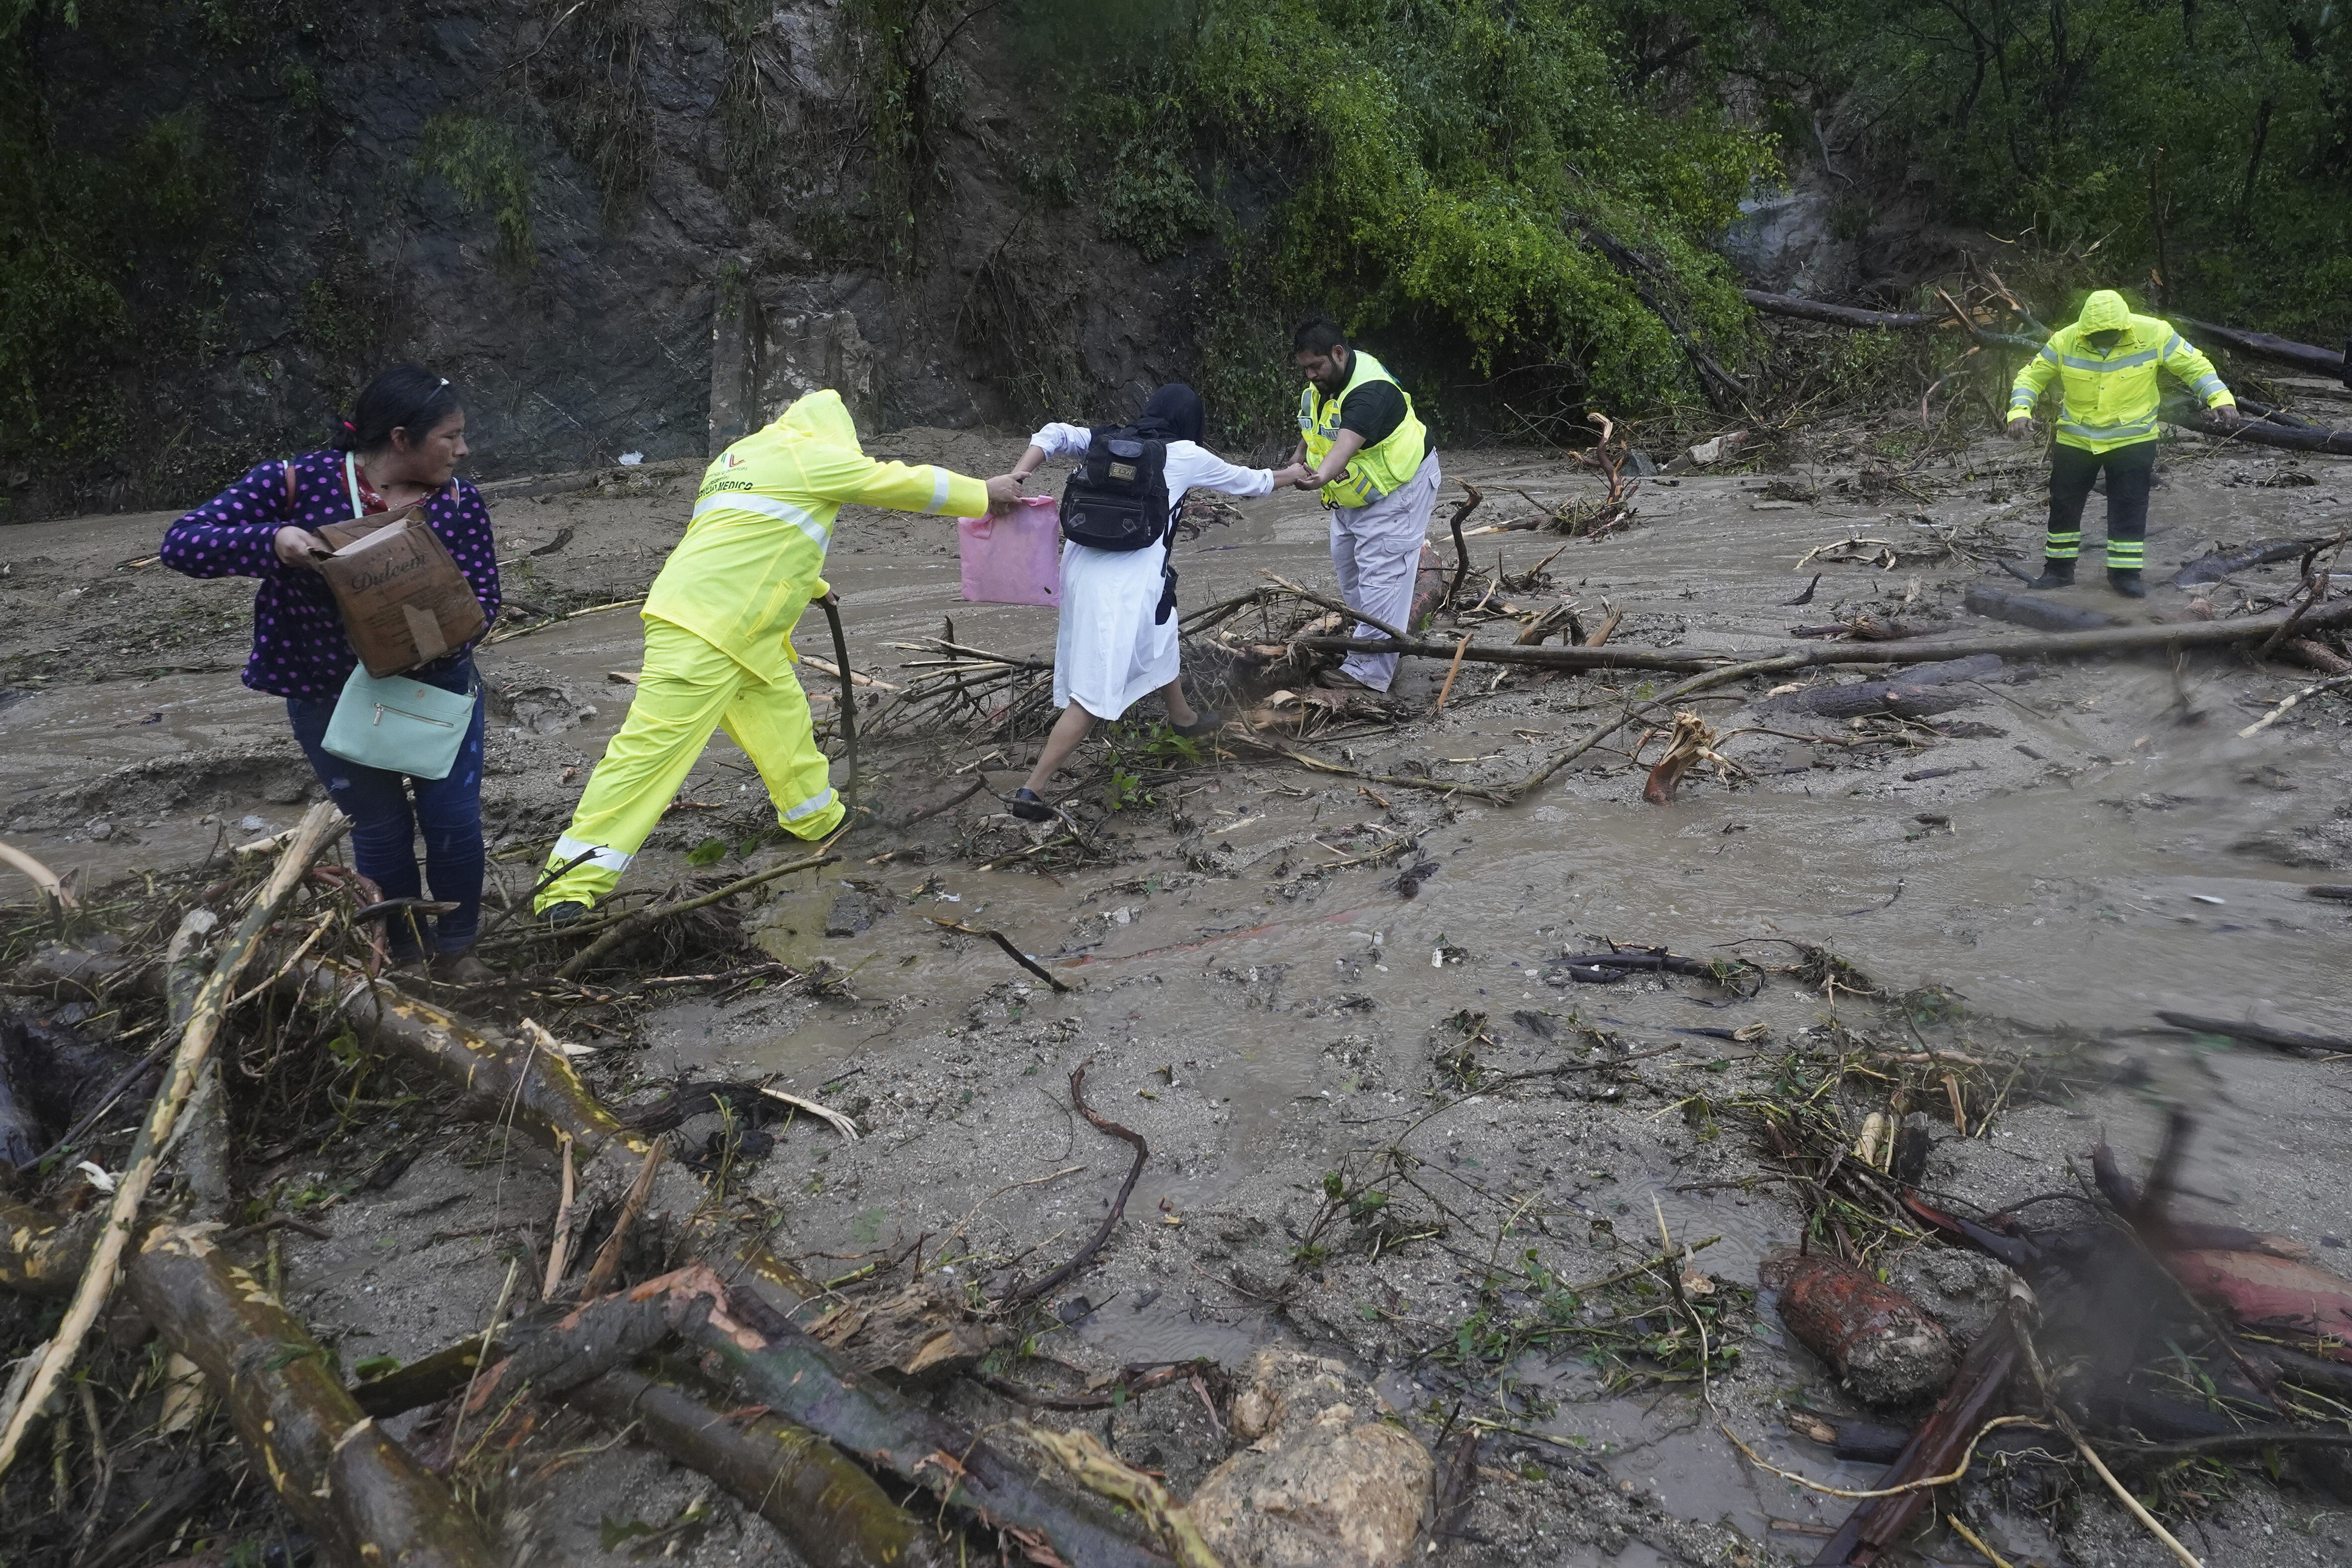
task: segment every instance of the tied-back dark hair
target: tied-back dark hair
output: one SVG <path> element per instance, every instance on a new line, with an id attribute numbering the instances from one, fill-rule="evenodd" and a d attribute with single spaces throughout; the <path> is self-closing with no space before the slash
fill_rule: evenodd
<path id="1" fill-rule="evenodd" d="M 380 372 L 359 395 L 351 415 L 340 423 L 332 440 L 334 449 L 355 452 L 377 451 L 388 445 L 395 430 L 406 429 L 412 442 L 418 441 L 463 406 L 452 383 L 415 364 L 399 364 Z"/>
<path id="2" fill-rule="evenodd" d="M 1297 324 L 1293 334 L 1293 352 L 1311 352 L 1320 355 L 1328 355 L 1333 349 L 1346 342 L 1345 333 L 1328 317 L 1318 315 Z"/>

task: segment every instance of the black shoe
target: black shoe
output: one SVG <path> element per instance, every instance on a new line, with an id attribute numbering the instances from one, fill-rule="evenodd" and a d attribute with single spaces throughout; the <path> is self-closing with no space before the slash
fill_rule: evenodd
<path id="1" fill-rule="evenodd" d="M 1015 791 L 1008 803 L 1008 810 L 1017 819 L 1031 821 L 1046 821 L 1054 820 L 1056 813 L 1030 789 L 1024 787 Z"/>
<path id="2" fill-rule="evenodd" d="M 2107 574 L 2110 588 L 2118 594 L 2128 598 L 2140 599 L 2147 597 L 2147 591 L 2143 583 L 2141 570 L 2135 569 L 2110 569 Z"/>
<path id="3" fill-rule="evenodd" d="M 1198 710 L 1193 722 L 1190 725 L 1171 724 L 1172 732 L 1181 737 L 1195 737 L 1214 733 L 1224 726 L 1225 719 L 1222 714 L 1213 710 Z"/>
<path id="4" fill-rule="evenodd" d="M 577 924 L 588 912 L 588 905 L 578 902 L 564 902 L 551 906 L 539 916 L 550 929 L 560 929 Z"/>
<path id="5" fill-rule="evenodd" d="M 2072 587 L 2075 582 L 2075 562 L 2072 560 L 2054 561 L 2045 560 L 2042 574 L 2026 585 L 2031 589 L 2041 590 Z"/>

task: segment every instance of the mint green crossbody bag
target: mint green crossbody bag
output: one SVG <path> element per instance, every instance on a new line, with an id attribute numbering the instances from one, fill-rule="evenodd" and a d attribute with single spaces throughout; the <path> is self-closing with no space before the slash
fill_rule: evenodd
<path id="1" fill-rule="evenodd" d="M 448 777 L 469 727 L 480 688 L 477 678 L 463 694 L 451 692 L 409 676 L 373 677 L 362 665 L 354 669 L 338 700 L 320 744 L 328 753 L 360 765 L 434 781 Z"/>

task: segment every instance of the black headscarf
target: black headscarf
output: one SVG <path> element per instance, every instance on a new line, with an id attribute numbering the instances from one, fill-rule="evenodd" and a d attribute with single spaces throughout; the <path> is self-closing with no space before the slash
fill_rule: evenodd
<path id="1" fill-rule="evenodd" d="M 1147 401 L 1135 426 L 1140 431 L 1164 441 L 1182 440 L 1199 444 L 1204 437 L 1204 411 L 1199 396 L 1185 383 L 1166 383 L 1158 388 Z"/>

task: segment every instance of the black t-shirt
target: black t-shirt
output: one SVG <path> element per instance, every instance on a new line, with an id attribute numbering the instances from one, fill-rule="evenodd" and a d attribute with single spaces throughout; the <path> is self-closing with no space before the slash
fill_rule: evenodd
<path id="1" fill-rule="evenodd" d="M 1366 382 L 1347 393 L 1343 401 L 1339 428 L 1361 434 L 1365 448 L 1374 446 L 1395 432 L 1405 420 L 1408 404 L 1402 388 L 1391 381 Z"/>

